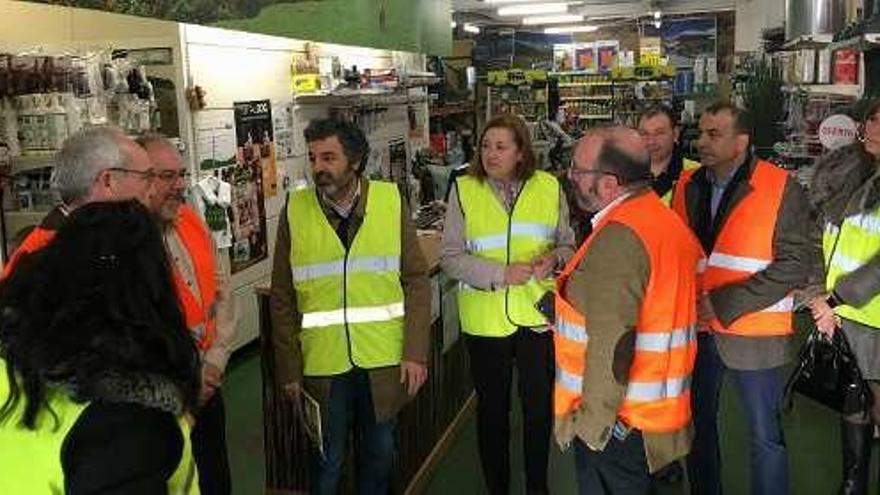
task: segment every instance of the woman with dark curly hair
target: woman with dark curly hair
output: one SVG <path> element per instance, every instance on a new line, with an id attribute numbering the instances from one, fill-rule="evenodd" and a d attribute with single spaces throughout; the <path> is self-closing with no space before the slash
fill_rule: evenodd
<path id="1" fill-rule="evenodd" d="M 199 493 L 189 442 L 189 426 L 184 419 L 196 404 L 200 381 L 198 354 L 180 310 L 162 237 L 149 212 L 136 201 L 87 204 L 75 210 L 48 247 L 26 258 L 0 287 L 0 463 L 0 493 L 63 494 L 93 493 L 120 494 Z"/>

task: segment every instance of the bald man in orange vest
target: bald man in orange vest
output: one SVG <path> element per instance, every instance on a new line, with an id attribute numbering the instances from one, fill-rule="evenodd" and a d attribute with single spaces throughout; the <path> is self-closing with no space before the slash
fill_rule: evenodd
<path id="1" fill-rule="evenodd" d="M 583 202 L 593 211 L 593 231 L 557 279 L 554 338 L 557 367 L 554 400 L 556 439 L 564 446 L 574 442 L 579 494 L 605 494 L 610 486 L 616 494 L 649 494 L 651 484 L 649 474 L 688 454 L 691 434 L 690 380 L 696 354 L 697 294 L 697 270 L 703 256 L 697 239 L 651 188 L 652 176 L 647 152 L 636 131 L 620 127 L 589 131 L 578 144 L 569 176 Z"/>

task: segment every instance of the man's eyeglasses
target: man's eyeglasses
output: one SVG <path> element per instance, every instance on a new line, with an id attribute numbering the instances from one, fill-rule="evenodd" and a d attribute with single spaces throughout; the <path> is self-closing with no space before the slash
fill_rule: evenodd
<path id="1" fill-rule="evenodd" d="M 167 170 L 155 171 L 153 172 L 154 176 L 160 180 L 169 182 L 175 180 L 180 179 L 187 180 L 190 176 L 190 172 L 184 169 L 182 170 Z"/>
<path id="2" fill-rule="evenodd" d="M 113 167 L 105 170 L 112 172 L 118 172 L 126 174 L 130 174 L 135 175 L 142 179 L 147 180 L 151 180 L 155 175 L 153 169 L 143 170 L 138 170 L 126 168 L 118 167 Z"/>

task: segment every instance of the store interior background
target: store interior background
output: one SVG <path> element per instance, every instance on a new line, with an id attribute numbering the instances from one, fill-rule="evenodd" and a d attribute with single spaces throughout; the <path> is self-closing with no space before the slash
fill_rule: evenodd
<path id="1" fill-rule="evenodd" d="M 121 100 L 144 113 L 127 123 L 131 134 L 157 128 L 177 139 L 196 183 L 210 176 L 233 179 L 249 165 L 261 177 L 234 189 L 233 204 L 224 213 L 227 225 L 248 223 L 255 234 L 250 243 L 234 237 L 231 256 L 238 260 L 233 279 L 239 326 L 235 353 L 226 382 L 230 455 L 236 494 L 293 493 L 306 487 L 307 443 L 288 406 L 277 395 L 268 355 L 271 345 L 258 337 L 268 329 L 265 295 L 278 220 L 287 190 L 309 185 L 307 153 L 301 132 L 310 119 L 333 114 L 356 119 L 368 135 L 373 151 L 368 171 L 373 177 L 396 181 L 417 213 L 428 257 L 434 261 L 449 171 L 469 161 L 480 125 L 495 112 L 512 111 L 526 115 L 545 168 L 567 166 L 566 144 L 588 126 L 609 122 L 630 123 L 639 110 L 663 101 L 684 113 L 684 148 L 692 154 L 693 120 L 701 108 L 719 98 L 733 98 L 761 110 L 769 133 L 762 133 L 758 152 L 808 179 L 812 161 L 828 149 L 820 141 L 820 124 L 831 114 L 852 112 L 861 96 L 876 94 L 875 57 L 880 39 L 865 22 L 875 5 L 857 0 L 661 0 L 568 2 L 567 13 L 584 16 L 578 26 L 596 26 L 589 32 L 545 33 L 552 25 L 522 25 L 522 16 L 500 16 L 500 4 L 478 0 L 322 0 L 303 2 L 249 2 L 245 13 L 212 10 L 205 5 L 228 2 L 194 2 L 191 9 L 163 13 L 149 6 L 173 2 L 128 2 L 126 12 L 108 12 L 50 4 L 0 0 L 0 170 L 4 175 L 0 216 L 4 260 L 29 226 L 36 225 L 55 200 L 47 190 L 54 153 L 65 132 L 118 114 Z M 473 400 L 458 330 L 454 284 L 434 271 L 432 378 L 417 400 L 404 411 L 399 439 L 402 454 L 394 489 L 414 493 L 472 492 L 480 484 L 472 417 Z M 838 477 L 837 424 L 829 412 L 800 399 L 785 421 L 794 464 L 796 493 L 831 493 Z M 141 71 L 154 89 L 145 99 L 104 92 L 90 103 L 84 94 L 50 103 L 27 95 L 71 92 L 48 73 L 73 58 L 100 68 L 109 63 L 113 52 L 126 58 L 125 71 Z M 241 143 L 236 110 L 244 102 L 269 102 L 270 155 L 246 165 L 251 143 Z M 734 399 L 725 396 L 725 454 L 730 451 L 731 494 L 745 481 L 744 430 Z M 663 37 L 675 23 L 709 27 L 693 33 L 685 46 L 702 47 L 688 64 L 673 67 L 664 62 L 680 40 Z M 556 452 L 552 461 L 556 493 L 572 493 L 574 482 L 570 460 Z M 824 130 L 853 139 L 854 130 L 844 121 Z M 339 89 L 353 66 L 359 75 L 348 75 L 350 88 Z M 106 107 L 94 113 L 81 110 L 89 104 Z M 514 463 L 522 450 L 514 440 Z M 258 198 L 248 203 L 235 194 Z M 98 9 L 106 2 L 87 2 Z"/>

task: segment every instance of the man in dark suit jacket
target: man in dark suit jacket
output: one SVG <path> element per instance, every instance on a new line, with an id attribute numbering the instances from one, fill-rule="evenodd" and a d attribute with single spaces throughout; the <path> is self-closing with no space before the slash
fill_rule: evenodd
<path id="1" fill-rule="evenodd" d="M 707 256 L 707 266 L 703 278 L 703 295 L 699 304 L 701 325 L 706 331 L 700 333 L 693 386 L 695 437 L 688 463 L 689 476 L 694 494 L 721 494 L 721 467 L 717 428 L 717 406 L 724 372 L 729 372 L 740 396 L 751 430 L 751 494 L 788 493 L 787 455 L 779 421 L 779 408 L 783 389 L 781 371 L 791 354 L 791 292 L 805 284 L 811 255 L 808 227 L 809 206 L 804 191 L 794 178 L 775 166 L 751 155 L 748 120 L 742 111 L 729 104 L 717 104 L 708 108 L 701 117 L 698 146 L 703 167 L 685 173 L 676 188 L 673 206 L 685 219 L 699 239 Z"/>

